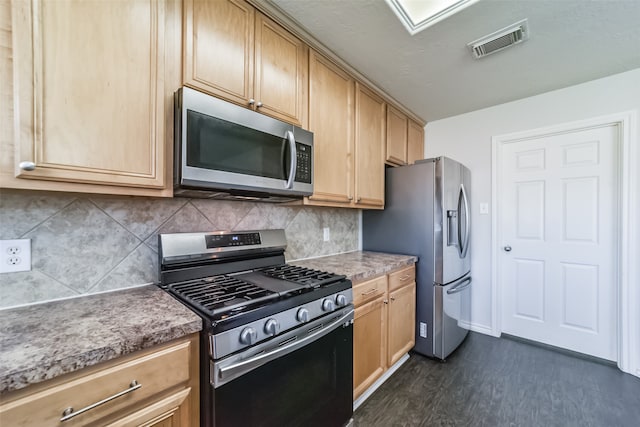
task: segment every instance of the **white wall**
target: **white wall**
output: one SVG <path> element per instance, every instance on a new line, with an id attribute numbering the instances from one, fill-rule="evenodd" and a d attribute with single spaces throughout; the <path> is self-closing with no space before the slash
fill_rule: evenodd
<path id="1" fill-rule="evenodd" d="M 491 215 L 479 215 L 479 205 L 482 201 L 491 204 L 492 136 L 527 130 L 633 110 L 640 110 L 640 68 L 631 71 L 485 109 L 428 123 L 425 129 L 425 156 L 430 157 L 444 155 L 455 159 L 470 167 L 472 175 L 472 214 L 473 230 L 471 247 L 473 283 L 472 322 L 475 330 L 490 333 L 492 328 L 491 309 L 491 235 Z M 631 141 L 636 154 L 631 172 L 635 183 L 640 183 L 640 132 L 635 128 L 635 140 Z M 640 327 L 636 327 L 635 331 L 636 355 L 640 355 Z M 638 308 L 640 306 L 640 284 L 637 279 L 633 285 Z M 640 226 L 635 226 L 635 247 L 640 247 Z M 635 212 L 640 213 L 640 197 L 635 197 Z M 638 224 L 640 220 L 637 216 L 631 223 Z M 461 93 L 456 96 L 465 96 Z"/>

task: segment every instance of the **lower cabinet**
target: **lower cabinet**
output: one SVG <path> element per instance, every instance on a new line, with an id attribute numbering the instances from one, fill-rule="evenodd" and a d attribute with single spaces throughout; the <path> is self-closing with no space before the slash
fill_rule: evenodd
<path id="1" fill-rule="evenodd" d="M 416 302 L 415 267 L 411 266 L 377 278 L 354 284 L 353 289 L 355 310 L 354 323 L 354 400 L 359 397 L 394 364 L 415 345 L 415 306 Z"/>
<path id="2" fill-rule="evenodd" d="M 387 335 L 385 326 L 387 317 L 386 300 L 386 294 L 355 309 L 354 322 L 354 399 L 360 395 L 380 377 L 387 367 L 386 346 Z"/>
<path id="3" fill-rule="evenodd" d="M 95 425 L 110 426 L 184 427 L 199 425 L 199 413 L 198 334 L 194 335 L 73 373 L 8 394 L 0 406 L 0 425 L 23 426 L 42 426 L 63 424 L 67 426 Z"/>

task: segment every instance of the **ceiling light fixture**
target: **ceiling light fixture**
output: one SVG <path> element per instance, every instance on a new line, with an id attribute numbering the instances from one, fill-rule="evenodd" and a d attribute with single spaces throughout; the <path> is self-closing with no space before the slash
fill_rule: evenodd
<path id="1" fill-rule="evenodd" d="M 388 5 L 400 20 L 411 35 L 413 35 L 478 1 L 479 0 L 385 0 Z"/>

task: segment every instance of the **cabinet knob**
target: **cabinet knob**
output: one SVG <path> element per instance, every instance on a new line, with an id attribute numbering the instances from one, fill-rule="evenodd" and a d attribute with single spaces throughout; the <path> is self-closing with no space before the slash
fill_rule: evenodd
<path id="1" fill-rule="evenodd" d="M 33 162 L 28 161 L 24 161 L 19 163 L 19 168 L 22 170 L 27 171 L 31 171 L 35 170 L 36 166 L 37 165 Z"/>
<path id="2" fill-rule="evenodd" d="M 250 104 L 248 105 L 254 105 L 255 103 L 255 99 L 251 98 L 253 99 L 249 99 L 248 103 Z"/>
<path id="3" fill-rule="evenodd" d="M 259 108 L 263 106 L 263 103 L 260 101 L 259 101 L 256 103 L 256 107 Z"/>

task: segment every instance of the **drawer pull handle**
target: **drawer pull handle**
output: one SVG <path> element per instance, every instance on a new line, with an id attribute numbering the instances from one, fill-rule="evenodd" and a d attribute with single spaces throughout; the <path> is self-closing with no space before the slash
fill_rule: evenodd
<path id="1" fill-rule="evenodd" d="M 124 395 L 134 391 L 142 387 L 135 379 L 130 384 L 128 388 L 111 396 L 76 411 L 71 407 L 66 408 L 63 412 L 60 421 L 63 422 L 69 420 L 78 415 L 88 411 Z"/>
<path id="2" fill-rule="evenodd" d="M 408 279 L 411 276 L 409 275 L 405 275 L 399 278 L 400 281 L 404 281 Z"/>
<path id="3" fill-rule="evenodd" d="M 361 295 L 364 296 L 370 295 L 376 292 L 377 290 L 377 288 L 373 288 L 365 292 L 362 292 Z"/>

